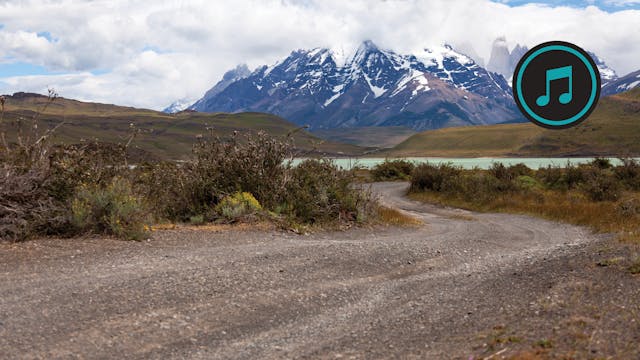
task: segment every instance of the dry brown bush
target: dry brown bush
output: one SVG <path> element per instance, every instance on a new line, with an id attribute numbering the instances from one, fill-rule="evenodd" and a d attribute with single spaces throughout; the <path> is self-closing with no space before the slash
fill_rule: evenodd
<path id="1" fill-rule="evenodd" d="M 311 160 L 294 167 L 287 160 L 294 152 L 289 137 L 275 138 L 261 132 L 255 135 L 235 135 L 229 138 L 211 137 L 199 139 L 194 145 L 192 158 L 185 162 L 148 162 L 130 168 L 128 160 L 130 145 L 141 130 L 132 125 L 130 135 L 122 144 L 83 143 L 66 146 L 54 146 L 50 139 L 55 129 L 38 132 L 37 114 L 31 119 L 12 124 L 0 123 L 1 145 L 0 152 L 0 239 L 16 241 L 49 234 L 72 235 L 85 232 L 107 233 L 126 238 L 137 239 L 144 237 L 143 226 L 151 214 L 154 219 L 185 221 L 192 219 L 213 220 L 222 216 L 216 207 L 224 198 L 237 193 L 246 193 L 256 198 L 265 213 L 283 224 L 321 224 L 334 221 L 349 222 L 363 221 L 373 214 L 374 202 L 368 194 L 351 186 L 352 173 L 340 170 L 330 162 Z M 18 126 L 17 141 L 7 143 L 4 135 L 7 126 Z M 51 91 L 48 104 L 55 100 L 56 94 Z"/>

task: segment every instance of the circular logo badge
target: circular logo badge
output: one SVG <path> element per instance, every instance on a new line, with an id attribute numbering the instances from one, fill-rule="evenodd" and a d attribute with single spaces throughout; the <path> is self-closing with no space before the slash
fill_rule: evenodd
<path id="1" fill-rule="evenodd" d="M 523 114 L 532 122 L 542 127 L 554 129 L 562 129 L 576 125 L 588 117 L 595 107 L 599 98 L 601 82 L 598 69 L 592 58 L 581 48 L 573 44 L 560 41 L 554 41 L 541 44 L 528 51 L 520 60 L 515 69 L 512 82 L 513 93 L 516 103 Z"/>

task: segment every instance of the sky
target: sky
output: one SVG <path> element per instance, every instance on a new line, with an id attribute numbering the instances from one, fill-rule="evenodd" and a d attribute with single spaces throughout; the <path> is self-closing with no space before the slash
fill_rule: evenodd
<path id="1" fill-rule="evenodd" d="M 462 47 L 473 46 L 476 53 L 487 62 L 494 38 L 504 35 L 511 48 L 517 43 L 532 47 L 544 41 L 555 40 L 569 41 L 595 53 L 621 75 L 640 69 L 640 0 L 572 0 L 568 1 L 480 0 L 205 0 L 197 1 L 162 0 L 148 1 L 96 0 L 76 1 L 64 0 L 0 0 L 0 95 L 21 91 L 45 93 L 52 87 L 63 97 L 155 109 L 159 110 L 180 99 L 197 100 L 229 70 L 243 62 L 252 68 L 273 63 L 299 48 L 331 47 L 349 51 L 356 48 L 361 41 L 370 39 L 382 48 L 407 53 L 446 43 Z"/>

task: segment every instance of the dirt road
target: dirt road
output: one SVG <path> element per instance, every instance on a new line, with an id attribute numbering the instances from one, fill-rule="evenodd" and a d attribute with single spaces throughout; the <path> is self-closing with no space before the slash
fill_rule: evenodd
<path id="1" fill-rule="evenodd" d="M 557 313 L 571 309 L 571 299 L 582 291 L 576 284 L 576 271 L 590 261 L 593 244 L 603 241 L 581 228 L 522 216 L 499 214 L 479 214 L 418 204 L 403 197 L 405 183 L 379 183 L 373 187 L 385 203 L 404 210 L 423 220 L 426 225 L 415 228 L 369 228 L 304 236 L 276 231 L 237 230 L 220 232 L 183 230 L 157 232 L 151 241 L 137 243 L 104 239 L 42 240 L 0 245 L 0 358 L 138 358 L 175 359 L 366 358 L 464 358 L 481 355 L 487 356 L 506 348 L 500 355 L 537 348 L 536 342 L 560 332 L 566 325 L 561 320 L 575 315 Z M 586 350 L 595 356 L 609 351 L 611 346 L 624 352 L 627 340 L 607 340 L 599 343 L 591 339 Z M 621 313 L 634 321 L 639 311 L 637 306 Z M 638 321 L 624 328 L 639 335 Z"/>

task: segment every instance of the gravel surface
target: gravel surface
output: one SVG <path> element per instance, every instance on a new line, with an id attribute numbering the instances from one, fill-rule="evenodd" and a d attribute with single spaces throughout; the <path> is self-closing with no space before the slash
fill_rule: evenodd
<path id="1" fill-rule="evenodd" d="M 595 267 L 595 253 L 613 257 L 615 251 L 602 244 L 612 242 L 578 227 L 517 215 L 476 213 L 421 204 L 404 198 L 407 183 L 376 183 L 372 188 L 387 205 L 401 209 L 425 222 L 422 227 L 375 227 L 301 235 L 272 230 L 168 230 L 155 233 L 150 241 L 132 242 L 93 238 L 61 240 L 51 239 L 0 245 L 0 358 L 147 358 L 162 359 L 397 358 L 461 358 L 528 353 L 545 357 L 557 352 L 583 351 L 590 356 L 637 354 L 640 338 L 637 278 L 611 267 Z M 617 289 L 624 295 L 609 318 L 600 314 L 611 301 L 603 294 Z M 603 328 L 626 332 L 617 336 L 596 331 Z M 584 329 L 585 341 L 573 334 Z"/>

